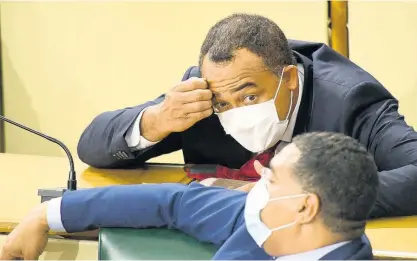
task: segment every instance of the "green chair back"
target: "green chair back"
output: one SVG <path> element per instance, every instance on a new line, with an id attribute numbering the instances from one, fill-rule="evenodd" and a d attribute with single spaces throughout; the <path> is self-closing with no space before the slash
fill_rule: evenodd
<path id="1" fill-rule="evenodd" d="M 211 260 L 217 250 L 214 245 L 200 242 L 193 238 L 177 230 L 163 228 L 141 229 L 108 228 L 100 229 L 99 236 L 99 260 L 192 260 Z"/>

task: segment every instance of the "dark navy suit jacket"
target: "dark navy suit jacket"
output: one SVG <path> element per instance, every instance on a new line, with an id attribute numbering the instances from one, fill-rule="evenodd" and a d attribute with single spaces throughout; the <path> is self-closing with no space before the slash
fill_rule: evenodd
<path id="1" fill-rule="evenodd" d="M 319 131 L 339 132 L 351 136 L 363 144 L 374 157 L 379 171 L 380 183 L 378 201 L 370 215 L 374 217 L 417 214 L 417 198 L 415 194 L 417 187 L 417 133 L 409 126 L 398 112 L 398 101 L 372 76 L 324 44 L 298 41 L 289 41 L 298 62 L 304 65 L 304 89 L 295 127 L 294 135 L 306 132 Z M 141 166 L 150 158 L 182 149 L 185 163 L 204 164 L 218 164 L 233 168 L 239 168 L 252 157 L 252 153 L 244 148 L 230 136 L 226 135 L 218 119 L 215 115 L 203 120 L 182 133 L 173 133 L 162 141 L 151 147 L 134 153 L 130 151 L 124 138 L 126 132 L 143 109 L 160 102 L 164 99 L 163 95 L 157 99 L 135 107 L 102 113 L 94 119 L 81 136 L 78 147 L 79 158 L 87 164 L 100 168 L 133 168 Z M 198 67 L 192 67 L 186 71 L 183 80 L 200 75 Z"/>
<path id="2" fill-rule="evenodd" d="M 111 227 L 143 228 L 148 227 L 165 227 L 177 229 L 199 240 L 217 245 L 219 249 L 213 258 L 223 260 L 263 260 L 272 259 L 263 249 L 258 246 L 249 234 L 245 225 L 243 212 L 247 193 L 216 187 L 206 187 L 198 183 L 192 183 L 188 185 L 173 184 L 153 184 L 117 186 L 82 190 L 64 193 L 61 203 L 61 220 L 67 232 L 79 232 L 98 228 Z M 363 236 L 325 255 L 322 259 L 327 260 L 372 259 L 372 251 L 368 240 Z"/>

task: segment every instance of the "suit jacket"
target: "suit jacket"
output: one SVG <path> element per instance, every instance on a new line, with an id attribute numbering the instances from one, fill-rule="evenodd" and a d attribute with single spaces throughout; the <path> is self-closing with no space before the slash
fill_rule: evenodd
<path id="1" fill-rule="evenodd" d="M 272 258 L 266 254 L 264 250 L 258 246 L 247 231 L 244 220 L 244 210 L 247 193 L 216 187 L 207 187 L 195 182 L 187 186 L 180 184 L 152 184 L 117 186 L 65 192 L 61 202 L 61 218 L 63 225 L 67 232 L 78 232 L 106 227 L 125 227 L 129 228 L 166 227 L 180 230 L 200 241 L 212 243 L 218 246 L 218 250 L 213 259 L 224 260 L 267 260 Z M 364 236 L 334 250 L 322 258 L 328 260 L 361 259 L 372 259 L 372 251 L 369 241 Z"/>
<path id="2" fill-rule="evenodd" d="M 417 187 L 417 133 L 409 126 L 398 112 L 398 101 L 372 76 L 324 44 L 298 41 L 289 41 L 290 45 L 298 62 L 304 65 L 304 89 L 293 135 L 315 131 L 327 131 L 344 133 L 356 139 L 363 144 L 374 157 L 379 171 L 380 183 L 378 200 L 372 212 L 371 217 L 417 214 L 417 198 L 415 194 Z M 218 164 L 233 168 L 239 168 L 252 157 L 252 153 L 244 148 L 230 136 L 226 135 L 217 117 L 214 115 L 199 122 L 184 132 L 171 134 L 166 138 L 152 147 L 132 153 L 125 142 L 124 136 L 139 114 L 146 107 L 159 103 L 164 99 L 163 95 L 152 101 L 134 107 L 102 113 L 95 118 L 81 136 L 78 147 L 79 158 L 87 164 L 100 168 L 134 168 L 142 165 L 150 158 L 182 149 L 185 163 L 204 164 Z M 198 67 L 191 67 L 186 71 L 183 80 L 200 75 Z"/>

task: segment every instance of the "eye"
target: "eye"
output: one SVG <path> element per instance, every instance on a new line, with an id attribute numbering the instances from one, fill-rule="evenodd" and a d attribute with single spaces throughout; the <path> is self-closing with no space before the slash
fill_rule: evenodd
<path id="1" fill-rule="evenodd" d="M 244 102 L 247 103 L 253 103 L 255 100 L 256 102 L 257 96 L 255 95 L 248 95 L 244 97 Z"/>
<path id="2" fill-rule="evenodd" d="M 225 111 L 228 107 L 229 104 L 226 102 L 218 102 L 216 103 L 215 103 L 213 107 L 214 107 L 214 111 L 216 112 L 220 112 Z"/>

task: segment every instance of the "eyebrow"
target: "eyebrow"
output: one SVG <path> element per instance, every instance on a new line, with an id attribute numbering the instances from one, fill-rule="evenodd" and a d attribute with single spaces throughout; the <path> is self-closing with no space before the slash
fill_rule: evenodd
<path id="1" fill-rule="evenodd" d="M 253 82 L 248 82 L 244 83 L 237 87 L 233 88 L 229 90 L 228 91 L 228 92 L 233 93 L 240 91 L 246 88 L 250 88 L 257 87 L 257 84 Z M 221 93 L 212 91 L 213 95 L 216 96 L 221 96 Z"/>
<path id="2" fill-rule="evenodd" d="M 246 88 L 257 87 L 256 83 L 252 82 L 246 82 L 239 86 L 228 91 L 233 92 L 237 92 L 242 90 Z"/>

